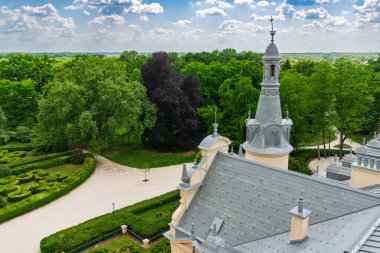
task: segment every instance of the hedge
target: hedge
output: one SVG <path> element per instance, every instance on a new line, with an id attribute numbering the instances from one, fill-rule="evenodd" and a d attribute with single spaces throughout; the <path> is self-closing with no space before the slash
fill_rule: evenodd
<path id="1" fill-rule="evenodd" d="M 171 211 L 178 206 L 179 195 L 179 191 L 176 190 L 148 200 L 143 201 L 127 207 L 117 210 L 113 213 L 106 214 L 89 220 L 73 227 L 63 230 L 44 238 L 40 244 L 41 253 L 63 252 L 67 252 L 98 238 L 118 228 L 124 224 L 128 225 L 128 229 L 133 231 L 143 238 L 150 238 L 159 233 L 166 231 L 171 218 L 172 211 L 164 218 L 160 217 L 150 222 L 149 218 L 141 217 L 140 213 L 149 210 L 154 209 L 161 206 L 168 205 Z"/>
<path id="2" fill-rule="evenodd" d="M 31 157 L 7 164 L 10 168 L 18 167 L 20 166 L 38 162 L 49 160 L 59 157 L 64 156 L 69 156 L 72 154 L 73 150 L 72 150 L 64 152 L 48 154 L 44 155 Z"/>
<path id="3" fill-rule="evenodd" d="M 20 201 L 16 203 L 0 209 L 0 222 L 2 222 L 15 217 L 19 215 L 23 214 L 48 203 L 64 195 L 79 185 L 87 179 L 93 172 L 95 168 L 96 164 L 95 159 L 87 157 L 82 166 L 85 171 L 77 178 L 73 181 L 68 183 L 68 184 L 65 188 L 61 188 L 56 191 L 47 192 L 47 195 L 38 198 L 33 195 L 26 199 Z"/>
<path id="4" fill-rule="evenodd" d="M 33 150 L 33 145 L 32 147 L 31 143 L 19 143 L 13 142 L 15 143 L 9 143 L 5 145 L 1 145 L 0 148 L 0 150 L 8 150 L 9 152 L 16 151 L 29 151 Z"/>
<path id="5" fill-rule="evenodd" d="M 70 157 L 68 156 L 63 156 L 56 158 L 39 162 L 27 164 L 25 165 L 12 168 L 12 173 L 13 175 L 17 175 L 28 172 L 29 171 L 37 169 L 46 169 L 65 164 L 70 162 L 69 161 Z"/>

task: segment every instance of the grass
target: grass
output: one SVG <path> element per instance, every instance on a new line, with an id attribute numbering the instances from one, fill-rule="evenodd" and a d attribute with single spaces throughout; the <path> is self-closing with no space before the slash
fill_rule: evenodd
<path id="1" fill-rule="evenodd" d="M 347 144 L 343 144 L 343 148 L 345 149 L 349 149 L 351 146 Z M 341 145 L 335 145 L 334 148 L 338 148 L 339 150 L 340 146 Z"/>
<path id="2" fill-rule="evenodd" d="M 356 132 L 356 133 L 348 135 L 349 138 L 355 142 L 360 143 L 358 144 L 362 144 L 363 142 L 363 138 L 367 138 L 366 139 L 367 142 L 373 138 L 373 133 L 369 133 L 369 134 L 361 132 Z"/>
<path id="3" fill-rule="evenodd" d="M 121 145 L 112 147 L 108 150 L 104 151 L 102 155 L 115 162 L 124 165 L 137 168 L 144 168 L 145 165 L 150 168 L 163 167 L 182 163 L 186 163 L 190 162 L 194 160 L 194 152 L 179 153 L 181 152 L 159 152 L 143 146 L 139 144 L 133 144 L 131 145 Z"/>
<path id="4" fill-rule="evenodd" d="M 142 248 L 141 246 L 136 243 L 131 239 L 124 235 L 120 235 L 111 239 L 106 242 L 96 246 L 89 250 L 83 252 L 90 253 L 141 253 L 171 253 L 170 245 L 170 241 L 166 238 L 159 241 L 155 243 L 147 249 Z"/>

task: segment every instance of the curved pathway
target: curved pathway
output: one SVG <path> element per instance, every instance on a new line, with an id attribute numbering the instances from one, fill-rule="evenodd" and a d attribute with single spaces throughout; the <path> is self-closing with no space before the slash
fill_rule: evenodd
<path id="1" fill-rule="evenodd" d="M 140 170 L 117 164 L 101 156 L 96 156 L 97 166 L 95 171 L 92 176 L 74 190 L 62 197 L 50 203 L 21 216 L 15 218 L 0 225 L 0 252 L 15 253 L 35 253 L 39 252 L 39 244 L 41 239 L 60 230 L 76 225 L 89 219 L 112 211 L 112 203 L 115 202 L 115 210 L 131 204 L 157 196 L 175 189 L 175 187 L 179 182 L 182 170 L 181 166 L 177 165 L 152 169 L 148 175 L 149 182 L 141 182 L 144 177 Z"/>

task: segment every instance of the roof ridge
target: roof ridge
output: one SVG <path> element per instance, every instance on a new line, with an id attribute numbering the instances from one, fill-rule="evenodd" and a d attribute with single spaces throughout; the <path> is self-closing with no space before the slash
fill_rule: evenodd
<path id="1" fill-rule="evenodd" d="M 218 151 L 218 152 L 212 163 L 215 161 L 216 157 L 221 155 L 222 156 L 230 158 L 237 160 L 243 161 L 243 162 L 257 165 L 261 166 L 280 172 L 280 173 L 289 174 L 309 180 L 319 182 L 323 184 L 329 185 L 334 187 L 343 189 L 362 194 L 368 196 L 374 197 L 380 200 L 380 196 L 376 194 L 362 190 L 357 189 L 344 185 L 338 184 L 334 182 L 328 181 L 324 179 L 323 180 L 318 178 L 309 176 L 301 173 L 289 170 L 286 170 L 279 168 L 263 163 L 238 157 L 239 156 L 232 156 Z M 208 170 L 212 169 L 212 164 L 211 163 Z M 209 173 L 206 173 L 206 177 L 207 175 Z"/>

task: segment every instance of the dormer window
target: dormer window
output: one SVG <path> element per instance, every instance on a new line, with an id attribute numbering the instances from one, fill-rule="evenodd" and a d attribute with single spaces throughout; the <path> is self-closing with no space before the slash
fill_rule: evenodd
<path id="1" fill-rule="evenodd" d="M 275 73 L 275 65 L 272 64 L 270 68 L 270 76 L 273 77 L 274 77 Z"/>

